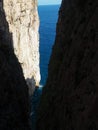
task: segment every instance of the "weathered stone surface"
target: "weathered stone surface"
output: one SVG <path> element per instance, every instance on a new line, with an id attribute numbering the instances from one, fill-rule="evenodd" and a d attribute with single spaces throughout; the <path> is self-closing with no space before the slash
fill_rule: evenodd
<path id="1" fill-rule="evenodd" d="M 44 87 L 42 96 L 39 108 L 37 123 L 37 130 L 98 130 L 98 0 L 63 0 L 59 13 L 59 17 L 57 25 L 57 31 L 55 43 L 53 47 L 53 50 L 49 66 L 49 73 L 47 82 L 45 87 Z"/>
<path id="2" fill-rule="evenodd" d="M 28 88 L 22 72 L 22 69 L 14 53 L 12 46 L 12 38 L 10 33 L 9 32 L 8 24 L 5 18 L 5 16 L 2 6 L 3 8 L 3 0 L 0 0 L 0 130 L 30 130 L 30 119 L 29 117 L 30 113 L 29 99 Z"/>
<path id="3" fill-rule="evenodd" d="M 39 61 L 39 36 L 38 32 L 39 26 L 39 21 L 37 7 L 37 0 L 3 0 L 4 8 L 7 20 L 9 25 L 9 29 L 12 34 L 13 40 L 13 45 L 15 53 L 18 59 L 21 64 L 25 78 L 30 89 L 29 90 L 30 94 L 32 93 L 35 87 L 39 85 L 40 79 Z"/>

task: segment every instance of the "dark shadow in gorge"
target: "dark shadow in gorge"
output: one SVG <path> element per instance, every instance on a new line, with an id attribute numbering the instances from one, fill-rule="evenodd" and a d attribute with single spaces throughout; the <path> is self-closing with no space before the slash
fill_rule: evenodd
<path id="1" fill-rule="evenodd" d="M 21 67 L 14 53 L 13 48 L 12 36 L 10 32 L 9 31 L 8 23 L 7 23 L 5 14 L 3 8 L 3 0 L 0 0 L 0 130 L 30 130 L 30 120 L 29 115 L 30 110 L 29 101 L 28 90 L 23 74 Z"/>
<path id="2" fill-rule="evenodd" d="M 57 30 L 55 43 L 53 47 L 52 53 L 48 69 L 49 71 L 47 82 L 43 90 L 41 99 L 38 111 L 37 124 L 36 123 L 37 130 L 98 130 L 98 32 L 98 16 L 97 18 L 98 12 L 98 0 L 63 0 L 59 13 L 59 18 L 57 26 Z"/>

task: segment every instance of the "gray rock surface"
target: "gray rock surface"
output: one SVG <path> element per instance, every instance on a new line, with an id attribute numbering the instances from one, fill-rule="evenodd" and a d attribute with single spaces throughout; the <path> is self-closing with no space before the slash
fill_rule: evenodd
<path id="1" fill-rule="evenodd" d="M 38 113 L 37 126 L 36 124 L 37 130 L 98 130 L 98 0 L 63 0 L 59 13 L 59 17 L 57 25 L 57 30 L 55 42 L 52 53 L 49 65 L 49 72 L 47 82 L 44 88 L 39 107 Z"/>

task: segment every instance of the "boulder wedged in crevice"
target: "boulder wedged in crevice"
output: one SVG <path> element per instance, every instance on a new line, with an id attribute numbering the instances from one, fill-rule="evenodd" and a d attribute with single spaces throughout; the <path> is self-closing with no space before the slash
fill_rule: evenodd
<path id="1" fill-rule="evenodd" d="M 54 44 L 48 70 L 48 77 L 47 82 L 43 90 L 43 91 L 38 111 L 37 124 L 37 130 L 93 130 L 91 129 L 98 130 L 98 16 L 97 18 L 98 12 L 98 1 L 96 0 L 69 0 L 63 0 L 61 7 L 59 11 L 59 17 L 57 25 L 55 44 Z"/>

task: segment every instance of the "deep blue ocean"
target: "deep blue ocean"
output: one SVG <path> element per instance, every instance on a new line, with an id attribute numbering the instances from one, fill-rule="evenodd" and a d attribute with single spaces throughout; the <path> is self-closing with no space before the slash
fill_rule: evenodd
<path id="1" fill-rule="evenodd" d="M 40 37 L 39 42 L 40 40 L 40 68 L 41 76 L 41 80 L 40 84 L 43 86 L 45 85 L 47 77 L 48 71 L 48 65 L 52 49 L 53 43 L 54 45 L 56 30 L 56 25 L 58 17 L 58 13 L 60 5 L 47 5 L 49 6 L 45 5 L 47 6 L 39 6 L 38 9 L 40 21 L 40 26 L 39 31 Z M 32 108 L 31 113 L 32 126 L 32 130 L 36 130 L 35 126 L 36 122 L 37 114 L 37 110 L 40 99 L 41 94 L 42 90 L 42 87 L 39 87 L 38 89 L 37 87 L 34 93 L 33 97 L 31 97 L 31 104 Z"/>
<path id="2" fill-rule="evenodd" d="M 45 6 L 39 6 L 38 8 L 40 20 L 40 27 L 39 31 L 40 35 L 40 63 L 41 79 L 41 83 L 39 84 L 44 85 L 45 85 L 46 80 L 48 71 L 47 72 L 48 68 L 48 65 L 51 53 L 52 47 L 54 43 L 56 30 L 56 25 L 58 17 L 58 11 L 60 6 L 58 5 L 47 5 Z"/>

